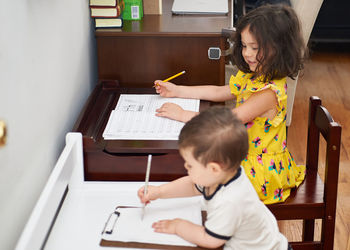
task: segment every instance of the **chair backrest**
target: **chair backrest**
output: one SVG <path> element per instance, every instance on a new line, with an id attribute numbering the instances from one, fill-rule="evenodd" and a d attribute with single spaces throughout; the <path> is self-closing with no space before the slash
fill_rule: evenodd
<path id="1" fill-rule="evenodd" d="M 291 0 L 291 3 L 293 8 L 297 14 L 301 23 L 303 36 L 305 43 L 307 43 L 310 37 L 312 30 L 320 9 L 323 2 L 323 0 L 309 0 L 305 1 L 301 0 Z"/>
<path id="2" fill-rule="evenodd" d="M 291 0 L 292 6 L 298 16 L 301 24 L 302 29 L 302 33 L 305 44 L 307 44 L 309 40 L 311 33 L 319 11 L 324 0 Z M 298 77 L 297 76 L 295 80 L 287 77 L 287 87 L 288 85 L 287 93 L 288 97 L 287 102 L 287 112 L 286 125 L 289 126 L 292 120 L 292 113 L 294 102 L 295 93 L 297 84 Z"/>
<path id="3" fill-rule="evenodd" d="M 320 134 L 326 140 L 326 153 L 323 200 L 325 205 L 324 218 L 322 221 L 322 227 L 321 240 L 324 244 L 324 249 L 333 249 L 334 239 L 335 221 L 337 197 L 338 176 L 339 170 L 339 163 L 341 140 L 341 127 L 338 123 L 334 121 L 328 110 L 321 105 L 321 100 L 317 97 L 310 97 L 309 117 L 308 126 L 307 152 L 306 159 L 307 176 L 313 172 L 317 172 L 318 168 L 319 150 L 319 144 Z"/>
<path id="4" fill-rule="evenodd" d="M 287 77 L 287 110 L 286 125 L 287 127 L 291 125 L 292 118 L 292 114 L 294 103 L 295 96 L 297 83 L 298 81 L 299 73 L 298 76 L 294 79 Z"/>

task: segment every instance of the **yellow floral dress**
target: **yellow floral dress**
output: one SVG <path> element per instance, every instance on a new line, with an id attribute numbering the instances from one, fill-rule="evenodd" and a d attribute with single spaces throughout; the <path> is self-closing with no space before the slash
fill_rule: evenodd
<path id="1" fill-rule="evenodd" d="M 289 197 L 291 188 L 299 186 L 305 178 L 305 166 L 301 165 L 296 165 L 286 146 L 286 125 L 287 89 L 286 78 L 263 83 L 262 78 L 253 79 L 251 73 L 244 73 L 240 70 L 236 76 L 231 76 L 229 84 L 232 93 L 236 96 L 237 100 L 236 107 L 244 103 L 252 94 L 269 88 L 275 92 L 277 99 L 277 115 L 271 120 L 265 117 L 257 117 L 246 124 L 249 141 L 249 149 L 247 157 L 241 163 L 247 175 L 258 194 L 260 199 L 266 204 L 276 203 L 285 201 Z"/>

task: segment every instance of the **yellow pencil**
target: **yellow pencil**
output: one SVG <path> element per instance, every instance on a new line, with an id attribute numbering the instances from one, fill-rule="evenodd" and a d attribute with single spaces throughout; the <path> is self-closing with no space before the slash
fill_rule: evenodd
<path id="1" fill-rule="evenodd" d="M 187 71 L 183 71 L 170 77 L 164 80 L 163 81 L 163 82 L 167 82 L 185 73 Z"/>
<path id="2" fill-rule="evenodd" d="M 186 71 L 182 71 L 182 72 L 176 74 L 164 80 L 163 81 L 163 82 L 167 82 L 185 73 L 186 73 Z"/>

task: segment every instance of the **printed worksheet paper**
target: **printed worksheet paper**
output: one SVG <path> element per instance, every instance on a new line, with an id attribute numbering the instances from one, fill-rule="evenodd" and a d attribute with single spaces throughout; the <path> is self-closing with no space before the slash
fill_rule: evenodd
<path id="1" fill-rule="evenodd" d="M 183 108 L 183 109 L 198 112 L 200 101 L 196 99 L 172 98 L 165 98 L 155 94 L 154 95 L 134 94 L 121 94 L 116 107 L 111 113 L 106 127 L 103 134 L 104 140 L 177 140 L 184 123 L 166 118 L 156 116 L 156 109 L 161 107 L 164 103 L 169 102 L 177 104 Z"/>

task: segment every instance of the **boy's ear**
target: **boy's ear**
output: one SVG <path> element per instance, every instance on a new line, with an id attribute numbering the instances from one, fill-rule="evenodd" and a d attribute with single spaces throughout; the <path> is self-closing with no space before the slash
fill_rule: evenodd
<path id="1" fill-rule="evenodd" d="M 221 173 L 223 171 L 221 165 L 215 162 L 209 162 L 206 167 L 211 171 L 214 173 L 212 174 Z"/>

